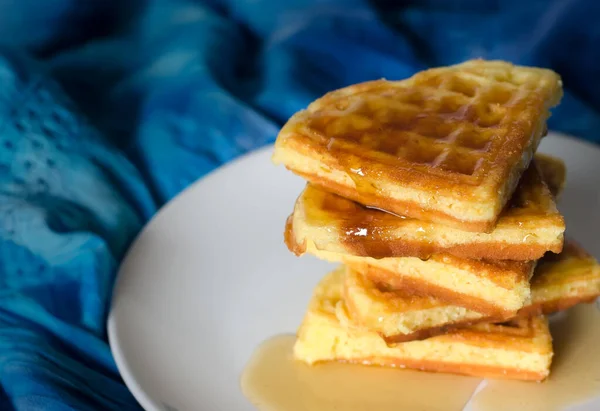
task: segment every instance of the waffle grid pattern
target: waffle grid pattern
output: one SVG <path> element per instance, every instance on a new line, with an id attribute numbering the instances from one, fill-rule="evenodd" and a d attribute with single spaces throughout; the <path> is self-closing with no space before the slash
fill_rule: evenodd
<path id="1" fill-rule="evenodd" d="M 350 88 L 334 91 L 310 106 L 307 126 L 312 132 L 328 140 L 328 148 L 337 142 L 357 145 L 363 150 L 369 150 L 403 160 L 412 165 L 419 165 L 476 178 L 481 173 L 485 172 L 483 165 L 487 159 L 492 163 L 503 148 L 502 142 L 513 130 L 512 126 L 524 110 L 533 105 L 539 110 L 544 103 L 543 93 L 548 93 L 549 75 L 544 70 L 520 68 L 504 63 L 486 64 L 481 67 L 472 62 L 473 68 L 465 64 L 454 68 L 436 69 L 420 73 L 411 79 L 395 82 L 382 80 L 366 83 L 359 89 Z"/>

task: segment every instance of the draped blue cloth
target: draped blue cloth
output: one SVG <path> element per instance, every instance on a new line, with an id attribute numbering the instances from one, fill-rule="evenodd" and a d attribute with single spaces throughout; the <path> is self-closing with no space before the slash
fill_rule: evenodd
<path id="1" fill-rule="evenodd" d="M 368 1 L 350 0 L 256 0 L 250 1 L 132 0 L 0 0 L 0 410 L 117 410 L 140 409 L 120 378 L 107 343 L 105 325 L 116 268 L 133 238 L 158 208 L 195 180 L 229 160 L 273 141 L 279 127 L 286 118 L 326 91 L 357 82 L 378 78 L 400 79 L 429 66 L 456 63 L 472 57 L 496 58 L 553 68 L 562 75 L 567 93 L 550 120 L 550 127 L 594 142 L 600 139 L 600 2 L 593 0 L 489 0 Z"/>

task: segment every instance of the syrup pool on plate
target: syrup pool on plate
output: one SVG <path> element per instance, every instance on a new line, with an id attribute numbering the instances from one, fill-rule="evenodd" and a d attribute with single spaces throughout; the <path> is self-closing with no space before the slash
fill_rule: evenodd
<path id="1" fill-rule="evenodd" d="M 295 335 L 279 335 L 268 340 L 258 347 L 244 370 L 241 380 L 241 385 L 244 395 L 261 411 L 331 411 L 335 410 L 354 411 L 430 410 L 457 411 L 463 410 L 468 402 L 468 411 L 503 411 L 508 410 L 531 411 L 557 411 L 592 399 L 600 390 L 600 313 L 594 304 L 582 304 L 564 312 L 556 314 L 550 323 L 553 337 L 554 355 L 550 377 L 542 383 L 502 380 L 490 380 L 446 374 L 338 363 L 329 363 L 310 366 L 295 360 L 292 355 Z M 480 383 L 482 388 L 475 392 Z"/>

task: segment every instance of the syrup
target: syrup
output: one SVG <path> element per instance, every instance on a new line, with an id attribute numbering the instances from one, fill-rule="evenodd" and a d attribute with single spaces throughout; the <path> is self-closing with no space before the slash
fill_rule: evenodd
<path id="1" fill-rule="evenodd" d="M 429 373 L 407 370 L 334 363 L 310 366 L 297 361 L 291 356 L 295 339 L 294 335 L 281 335 L 266 341 L 256 350 L 243 373 L 241 383 L 243 392 L 259 411 L 329 411 L 339 410 L 350 411 L 390 411 L 407 410 L 458 411 L 462 409 L 481 380 L 475 378 Z"/>
<path id="2" fill-rule="evenodd" d="M 472 402 L 472 411 L 501 411 L 508 410 L 531 411 L 559 411 L 571 405 L 587 402 L 600 394 L 600 312 L 594 304 L 580 304 L 565 312 L 557 314 L 550 323 L 553 339 L 554 355 L 550 376 L 546 381 L 539 383 L 512 381 L 489 380 L 484 388 L 474 395 Z"/>

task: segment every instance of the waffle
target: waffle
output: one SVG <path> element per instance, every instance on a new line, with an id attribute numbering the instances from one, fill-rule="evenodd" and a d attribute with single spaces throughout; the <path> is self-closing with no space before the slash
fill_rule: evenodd
<path id="1" fill-rule="evenodd" d="M 549 314 L 567 309 L 579 303 L 594 301 L 600 294 L 600 266 L 595 258 L 585 251 L 578 243 L 570 239 L 565 242 L 563 252 L 558 255 L 547 254 L 538 264 L 531 282 L 531 297 L 532 303 L 520 310 L 519 315 L 524 316 L 542 314 Z"/>
<path id="2" fill-rule="evenodd" d="M 546 184 L 554 198 L 558 198 L 563 191 L 566 180 L 566 165 L 561 159 L 542 153 L 536 153 L 534 157 L 538 170 L 543 180 Z"/>
<path id="3" fill-rule="evenodd" d="M 536 262 L 499 261 L 491 260 L 475 260 L 437 254 L 425 261 L 415 257 L 393 258 L 378 260 L 354 257 L 346 260 L 348 266 L 375 282 L 396 290 L 404 290 L 407 295 L 432 295 L 449 305 L 456 305 L 482 313 L 499 320 L 513 317 L 530 298 L 530 282 Z"/>
<path id="4" fill-rule="evenodd" d="M 517 66 L 498 61 L 473 60 L 458 65 L 427 70 L 401 81 L 378 80 L 354 85 L 330 92 L 290 118 L 278 134 L 272 159 L 275 164 L 283 164 L 293 172 L 326 190 L 368 206 L 379 208 L 396 214 L 446 225 L 465 231 L 491 232 L 501 211 L 511 196 L 521 175 L 528 166 L 546 128 L 550 108 L 558 103 L 562 95 L 562 85 L 559 76 L 550 70 Z"/>
<path id="5" fill-rule="evenodd" d="M 421 339 L 440 334 L 452 329 L 480 322 L 501 321 L 509 319 L 484 314 L 457 305 L 453 305 L 432 296 L 417 294 L 404 287 L 394 289 L 387 284 L 374 281 L 359 271 L 348 267 L 344 276 L 344 300 L 352 322 L 379 333 L 389 343 L 393 343 Z M 539 262 L 531 282 L 531 299 L 515 316 L 523 317 L 542 314 L 547 314 L 566 309 L 581 302 L 591 301 L 600 295 L 600 267 L 596 261 L 573 241 L 568 241 L 561 255 L 548 255 Z"/>
<path id="6" fill-rule="evenodd" d="M 511 315 L 498 317 L 488 315 L 457 305 L 453 305 L 432 296 L 420 294 L 416 294 L 409 289 L 393 289 L 385 284 L 374 282 L 358 271 L 346 266 L 346 272 L 343 278 L 344 284 L 343 290 L 344 300 L 351 322 L 378 333 L 388 344 L 423 339 L 444 333 L 448 330 L 465 326 L 484 321 L 497 322 L 508 319 Z M 516 316 L 516 309 L 512 316 Z"/>
<path id="7" fill-rule="evenodd" d="M 297 200 L 292 214 L 288 220 L 286 230 L 286 242 L 291 251 L 298 255 L 308 252 L 320 256 L 322 250 L 338 254 L 338 260 L 351 256 L 372 257 L 378 259 L 388 257 L 413 257 L 426 258 L 435 253 L 447 253 L 468 258 L 523 260 L 535 260 L 541 258 L 548 250 L 557 253 L 562 249 L 565 226 L 564 218 L 558 211 L 552 194 L 541 178 L 536 159 L 523 175 L 519 185 L 512 199 L 499 218 L 496 228 L 490 233 L 476 233 L 463 231 L 435 223 L 428 223 L 411 218 L 404 218 L 374 209 L 368 208 L 350 200 L 328 192 L 312 184 L 308 184 Z M 556 170 L 561 168 L 562 162 L 545 156 L 539 164 L 542 174 L 552 177 L 553 188 L 558 191 L 562 185 L 559 181 L 561 174 Z"/>
<path id="8" fill-rule="evenodd" d="M 334 361 L 452 373 L 495 378 L 530 380 L 543 380 L 548 376 L 553 352 L 547 319 L 543 316 L 523 318 L 504 325 L 480 324 L 424 340 L 401 343 L 391 347 L 375 332 L 351 325 L 342 298 L 343 270 L 336 270 L 325 277 L 316 288 L 301 326 L 298 331 L 294 351 L 295 358 L 310 364 Z"/>

